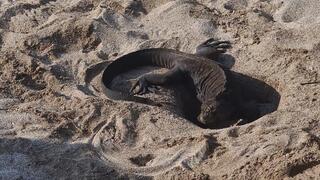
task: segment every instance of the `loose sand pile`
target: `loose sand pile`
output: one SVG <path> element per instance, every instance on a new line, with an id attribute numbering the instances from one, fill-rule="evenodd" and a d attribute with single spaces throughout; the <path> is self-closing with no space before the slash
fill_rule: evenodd
<path id="1" fill-rule="evenodd" d="M 320 39 L 320 2 L 316 0 L 202 0 L 194 1 L 144 0 L 140 1 L 116 0 L 99 1 L 81 0 L 18 0 L 0 2 L 0 179 L 103 179 L 122 178 L 145 179 L 270 179 L 299 179 L 320 178 Z M 103 67 L 117 57 L 135 50 L 154 47 L 164 47 L 192 53 L 199 43 L 210 37 L 233 41 L 233 49 L 228 53 L 236 60 L 233 70 L 258 79 L 274 87 L 281 97 L 278 109 L 248 124 L 220 129 L 202 129 L 172 111 L 177 106 L 172 100 L 173 93 L 169 90 L 163 89 L 156 94 L 150 94 L 145 97 L 168 102 L 168 106 L 161 108 L 136 103 L 113 101 L 106 98 L 100 91 L 100 71 L 93 71 Z M 124 76 L 136 76 L 137 70 Z M 269 93 L 261 89 L 261 93 Z M 137 71 L 142 73 L 147 69 Z"/>

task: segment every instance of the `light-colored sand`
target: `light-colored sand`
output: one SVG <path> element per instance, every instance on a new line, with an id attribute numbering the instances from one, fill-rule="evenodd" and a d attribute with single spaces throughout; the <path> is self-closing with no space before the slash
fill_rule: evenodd
<path id="1" fill-rule="evenodd" d="M 146 179 L 320 179 L 320 44 L 320 2 L 316 0 L 214 0 L 185 1 L 153 0 L 132 1 L 124 0 L 91 1 L 87 0 L 19 0 L 0 2 L 0 179 L 117 179 L 121 178 Z M 99 72 L 94 73 L 90 71 L 97 63 L 113 60 L 121 55 L 143 48 L 162 47 L 193 53 L 196 45 L 210 37 L 233 41 L 233 48 L 229 52 L 236 60 L 233 70 L 256 78 L 269 84 L 280 93 L 281 98 L 278 110 L 262 117 L 252 123 L 215 130 L 203 129 L 174 113 L 176 108 L 171 91 L 163 89 L 155 95 L 147 95 L 146 97 L 169 102 L 168 107 L 158 108 L 135 103 L 112 101 L 99 92 Z M 122 78 L 135 76 L 139 72 L 150 71 L 145 69 L 129 73 Z"/>

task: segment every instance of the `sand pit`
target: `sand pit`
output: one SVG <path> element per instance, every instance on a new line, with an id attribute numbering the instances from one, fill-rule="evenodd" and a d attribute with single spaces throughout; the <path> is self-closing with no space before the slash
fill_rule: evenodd
<path id="1" fill-rule="evenodd" d="M 313 0 L 266 1 L 262 0 L 200 0 L 196 1 L 144 0 L 139 1 L 115 0 L 102 1 L 90 0 L 19 0 L 19 1 L 0 1 L 0 179 L 267 179 L 320 179 L 320 85 L 319 81 L 320 65 L 320 19 L 319 12 L 320 2 Z M 137 103 L 111 100 L 101 93 L 100 84 L 101 72 L 106 65 L 122 55 L 139 49 L 161 47 L 192 53 L 197 44 L 211 37 L 232 41 L 233 47 L 224 58 L 234 58 L 233 70 L 247 86 L 244 95 L 251 102 L 253 94 L 260 103 L 259 108 L 265 113 L 251 121 L 242 124 L 228 123 L 222 127 L 214 129 L 202 128 L 182 116 L 178 109 L 179 105 L 175 100 L 177 93 L 163 88 L 155 94 L 149 94 L 144 97 L 167 103 L 165 107 L 156 107 Z M 119 77 L 117 83 L 128 86 L 124 80 L 155 69 L 139 69 Z"/>

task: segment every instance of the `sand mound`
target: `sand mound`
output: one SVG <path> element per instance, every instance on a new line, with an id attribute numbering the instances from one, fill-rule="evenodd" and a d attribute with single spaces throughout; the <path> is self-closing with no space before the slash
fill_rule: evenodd
<path id="1" fill-rule="evenodd" d="M 280 22 L 281 21 L 285 23 L 293 23 L 291 22 L 297 23 L 310 24 L 315 23 L 315 21 L 319 20 L 319 12 L 318 10 L 320 5 L 319 5 L 318 1 L 313 0 L 309 1 L 302 1 L 294 0 L 292 1 L 284 2 L 283 7 L 280 8 L 278 14 Z"/>
<path id="2" fill-rule="evenodd" d="M 23 0 L 21 1 L 0 1 L 0 178 L 5 179 L 140 179 L 270 179 L 301 179 L 320 178 L 320 121 L 319 80 L 320 64 L 319 11 L 320 3 L 316 0 L 267 1 L 251 0 L 184 1 L 154 0 L 133 1 L 117 0 L 104 1 L 88 0 Z M 106 65 L 116 58 L 132 51 L 145 48 L 158 47 L 170 48 L 192 53 L 197 44 L 210 37 L 233 41 L 233 49 L 221 59 L 235 59 L 233 70 L 262 83 L 247 81 L 249 92 L 254 92 L 261 100 L 260 109 L 264 111 L 264 116 L 250 123 L 236 126 L 229 125 L 221 129 L 204 129 L 180 116 L 179 105 L 175 100 L 176 93 L 164 88 L 154 94 L 144 96 L 167 104 L 163 107 L 155 107 L 131 102 L 113 101 L 105 97 L 100 90 L 100 73 Z M 128 88 L 131 79 L 142 73 L 156 70 L 151 68 L 134 70 L 117 78 L 114 86 Z"/>

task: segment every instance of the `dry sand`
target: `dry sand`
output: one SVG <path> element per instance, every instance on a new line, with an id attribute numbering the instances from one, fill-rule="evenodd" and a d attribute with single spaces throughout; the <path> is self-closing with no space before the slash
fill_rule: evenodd
<path id="1" fill-rule="evenodd" d="M 194 1 L 144 0 L 140 1 L 118 0 L 95 1 L 85 0 L 1 0 L 0 6 L 0 179 L 171 179 L 320 179 L 320 47 L 320 0 L 202 0 Z M 121 55 L 143 48 L 162 47 L 193 53 L 196 45 L 210 37 L 233 41 L 233 49 L 228 53 L 236 59 L 233 70 L 258 79 L 267 83 L 277 90 L 281 96 L 278 110 L 268 114 L 248 124 L 220 129 L 202 129 L 166 108 L 158 108 L 135 103 L 113 101 L 106 98 L 99 90 L 99 72 L 91 72 L 97 64 L 101 67 Z M 171 93 L 164 90 L 163 94 L 149 95 L 147 97 L 171 100 Z"/>

